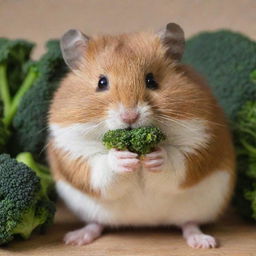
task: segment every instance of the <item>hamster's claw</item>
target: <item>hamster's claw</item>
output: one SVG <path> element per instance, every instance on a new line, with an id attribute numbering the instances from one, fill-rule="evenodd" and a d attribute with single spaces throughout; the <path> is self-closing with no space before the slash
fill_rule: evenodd
<path id="1" fill-rule="evenodd" d="M 127 151 L 120 151 L 115 149 L 111 149 L 109 152 L 108 159 L 110 167 L 115 171 L 120 172 L 130 172 L 134 171 L 139 167 L 140 163 L 139 159 L 137 158 L 138 156 L 137 154 Z"/>
<path id="2" fill-rule="evenodd" d="M 165 162 L 166 156 L 167 158 L 167 153 L 165 149 L 161 147 L 160 146 L 157 150 L 144 156 L 143 161 L 143 166 L 149 170 L 150 171 L 154 172 L 158 172 L 162 170 Z"/>

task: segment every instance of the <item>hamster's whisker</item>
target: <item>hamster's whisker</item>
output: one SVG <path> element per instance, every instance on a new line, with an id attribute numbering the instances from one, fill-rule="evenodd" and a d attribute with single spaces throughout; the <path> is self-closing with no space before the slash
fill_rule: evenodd
<path id="1" fill-rule="evenodd" d="M 36 135 L 38 135 L 46 130 L 48 130 L 48 127 L 47 126 L 41 129 L 42 130 L 37 131 Z"/>
<path id="2" fill-rule="evenodd" d="M 197 102 L 198 103 L 202 104 L 205 103 L 203 107 L 208 109 L 211 110 L 213 106 L 214 108 L 215 106 L 215 104 L 212 104 L 204 100 L 192 99 L 179 99 L 172 102 L 168 101 L 167 103 L 161 102 L 161 104 L 157 105 L 151 104 L 151 106 L 166 108 L 168 108 L 172 106 L 177 106 L 177 103 L 185 104 L 186 102 L 186 106 L 189 103 L 193 105 L 193 108 L 197 107 L 197 106 Z M 197 108 L 201 108 L 199 109 L 202 110 L 202 105 L 201 105 Z"/>
<path id="3" fill-rule="evenodd" d="M 192 132 L 192 133 L 197 134 L 198 134 L 198 132 L 190 127 L 184 124 L 177 120 L 169 118 L 170 117 L 161 116 L 160 114 L 159 118 L 160 118 L 167 121 L 176 123 L 176 124 L 185 128 Z M 169 126 L 169 125 L 162 122 L 164 124 L 167 126 Z M 159 119 L 158 121 L 160 121 Z"/>
<path id="4" fill-rule="evenodd" d="M 177 104 L 173 103 L 168 104 L 164 105 L 166 104 L 161 104 L 157 105 L 151 104 L 151 107 L 157 109 L 158 109 L 165 113 L 167 112 L 171 112 L 173 107 L 175 110 L 172 111 L 179 112 L 174 108 L 177 108 Z M 204 106 L 203 110 L 202 108 L 203 107 L 197 107 L 193 106 L 194 110 L 196 110 L 200 111 L 201 114 L 204 110 L 207 114 L 210 110 L 211 112 L 211 107 L 209 106 Z M 192 114 L 187 112 L 182 111 L 184 112 L 180 112 L 181 113 L 188 114 Z"/>
<path id="5" fill-rule="evenodd" d="M 172 119 L 169 117 L 167 117 L 159 115 L 159 117 L 163 119 L 168 121 L 172 121 L 188 129 L 189 129 L 189 128 L 185 126 L 186 125 L 180 123 L 178 120 Z M 221 127 L 225 127 L 225 125 L 221 124 L 220 123 L 208 120 L 205 120 L 206 124 L 207 123 Z M 155 120 L 160 122 L 165 125 L 168 126 L 170 126 L 162 121 L 162 123 L 161 120 L 155 119 Z M 191 128 L 190 131 L 192 131 Z M 194 129 L 193 132 L 195 132 Z"/>
<path id="6" fill-rule="evenodd" d="M 182 118 L 186 119 L 187 117 L 192 118 L 197 118 L 197 116 L 191 114 L 186 112 L 183 112 L 169 111 L 168 114 L 173 114 L 181 118 Z M 218 126 L 223 127 L 225 127 L 225 125 L 211 120 L 205 120 L 207 123 Z M 170 118 L 169 116 L 164 115 L 165 117 Z M 166 114 L 166 111 L 165 112 Z"/>
<path id="7" fill-rule="evenodd" d="M 46 150 L 48 147 L 50 143 L 49 141 L 46 143 L 45 144 L 41 150 L 40 149 L 39 155 L 41 155 L 45 150 L 46 152 Z"/>

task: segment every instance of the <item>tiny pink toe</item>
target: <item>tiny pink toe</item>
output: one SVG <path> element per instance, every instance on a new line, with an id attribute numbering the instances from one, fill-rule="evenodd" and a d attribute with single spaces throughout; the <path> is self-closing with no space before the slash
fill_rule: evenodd
<path id="1" fill-rule="evenodd" d="M 162 165 L 163 165 L 163 159 L 155 159 L 157 160 L 152 160 L 144 162 L 144 165 L 147 167 L 158 167 Z"/>
<path id="2" fill-rule="evenodd" d="M 116 153 L 117 158 L 120 159 L 125 159 L 129 158 L 133 159 L 139 156 L 138 155 L 138 154 L 127 151 L 122 151 L 115 150 L 113 151 L 115 155 Z"/>

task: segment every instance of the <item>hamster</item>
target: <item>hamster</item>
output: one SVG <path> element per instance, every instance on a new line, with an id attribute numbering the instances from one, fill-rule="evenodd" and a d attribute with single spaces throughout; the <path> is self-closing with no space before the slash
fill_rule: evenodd
<path id="1" fill-rule="evenodd" d="M 57 192 L 71 210 L 86 224 L 83 228 L 67 233 L 64 238 L 65 244 L 82 245 L 87 244 L 99 237 L 105 227 L 174 225 L 180 227 L 188 245 L 195 248 L 211 248 L 217 246 L 217 240 L 212 236 L 204 234 L 200 229 L 201 224 L 213 222 L 223 213 L 231 198 L 235 182 L 235 158 L 231 135 L 223 112 L 203 78 L 190 68 L 181 63 L 185 45 L 184 32 L 176 23 L 170 23 L 158 33 L 145 32 L 115 35 L 108 35 L 89 37 L 77 30 L 70 30 L 63 35 L 60 42 L 64 60 L 72 71 L 64 78 L 55 94 L 49 111 L 48 122 L 49 131 L 48 146 L 48 159 L 56 184 Z M 158 127 L 168 136 L 163 143 L 141 159 L 137 154 L 128 151 L 108 150 L 104 147 L 101 140 L 106 131 L 122 128 L 134 128 L 151 125 Z"/>

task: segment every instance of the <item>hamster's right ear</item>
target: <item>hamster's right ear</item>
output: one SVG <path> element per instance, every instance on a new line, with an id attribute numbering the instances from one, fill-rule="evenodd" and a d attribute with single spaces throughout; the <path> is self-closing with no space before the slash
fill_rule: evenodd
<path id="1" fill-rule="evenodd" d="M 63 57 L 67 65 L 73 70 L 77 69 L 80 61 L 83 56 L 87 44 L 89 39 L 89 37 L 85 35 L 81 32 L 78 30 L 74 29 L 70 29 L 61 37 L 60 41 L 60 45 Z"/>
<path id="2" fill-rule="evenodd" d="M 168 23 L 165 28 L 161 30 L 157 33 L 160 38 L 160 39 L 167 49 L 167 56 L 171 57 L 174 61 L 179 62 L 181 59 L 184 52 L 185 44 L 184 30 L 178 25 L 175 23 Z"/>

